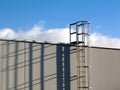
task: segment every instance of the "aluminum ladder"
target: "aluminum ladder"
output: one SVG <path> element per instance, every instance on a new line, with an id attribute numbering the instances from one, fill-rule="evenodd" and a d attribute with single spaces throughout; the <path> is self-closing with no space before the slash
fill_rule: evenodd
<path id="1" fill-rule="evenodd" d="M 90 51 L 85 48 L 88 47 L 89 43 L 89 22 L 87 21 L 79 21 L 74 23 L 73 23 L 69 25 L 70 35 L 70 44 L 77 46 L 75 47 L 77 48 L 72 49 L 76 51 L 76 55 L 77 69 L 77 90 L 89 90 L 89 71 L 88 58 L 88 54 L 89 52 L 87 51 Z"/>

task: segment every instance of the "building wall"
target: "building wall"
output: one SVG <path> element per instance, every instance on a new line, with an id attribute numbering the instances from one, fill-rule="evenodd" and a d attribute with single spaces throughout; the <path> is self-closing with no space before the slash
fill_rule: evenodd
<path id="1" fill-rule="evenodd" d="M 120 69 L 119 71 L 120 65 L 120 49 L 113 49 L 97 48 L 91 48 L 90 53 L 90 63 L 92 67 L 90 69 L 90 81 L 92 89 L 93 90 L 120 90 Z"/>
<path id="2" fill-rule="evenodd" d="M 76 72 L 77 74 L 76 65 L 77 67 L 76 58 L 76 53 L 71 49 L 75 48 L 75 46 L 71 46 L 68 44 L 52 44 L 23 41 L 1 40 L 0 43 L 0 90 L 64 90 L 77 90 L 77 85 Z M 120 78 L 119 80 L 120 72 L 119 70 L 120 66 L 120 50 L 118 49 L 110 49 L 94 47 L 95 48 L 91 47 L 90 48 L 86 48 L 87 53 L 86 54 L 87 60 L 89 60 L 90 68 L 89 80 L 90 84 L 91 90 L 120 90 Z"/>
<path id="3" fill-rule="evenodd" d="M 30 90 L 31 87 L 33 90 L 39 90 L 41 86 L 43 89 L 43 86 L 45 90 L 55 90 L 56 88 L 56 54 L 55 45 L 51 45 L 47 44 L 48 45 L 33 43 L 20 42 L 12 41 L 1 41 L 1 78 L 1 84 L 0 90 Z"/>

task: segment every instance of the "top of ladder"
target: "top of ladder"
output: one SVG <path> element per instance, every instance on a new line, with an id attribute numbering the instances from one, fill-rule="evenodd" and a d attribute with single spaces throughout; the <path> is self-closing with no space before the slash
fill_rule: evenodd
<path id="1" fill-rule="evenodd" d="M 77 44 L 75 45 L 80 44 L 86 44 L 86 41 L 88 41 L 86 37 L 90 36 L 89 35 L 89 30 L 87 29 L 89 29 L 88 25 L 89 27 L 90 22 L 88 21 L 78 21 L 74 23 L 72 23 L 69 25 L 70 35 L 70 44 Z M 86 26 L 87 24 L 88 26 Z M 73 36 L 74 34 L 74 38 Z M 82 29 L 79 29 L 80 28 Z M 73 40 L 74 39 L 76 40 Z"/>
<path id="2" fill-rule="evenodd" d="M 70 26 L 78 24 L 90 24 L 90 22 L 88 21 L 78 21 L 74 23 L 69 24 L 71 25 Z"/>

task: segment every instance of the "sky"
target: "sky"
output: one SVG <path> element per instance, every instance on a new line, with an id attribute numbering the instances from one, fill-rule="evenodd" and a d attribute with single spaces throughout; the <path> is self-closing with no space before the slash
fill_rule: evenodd
<path id="1" fill-rule="evenodd" d="M 77 21 L 86 20 L 90 21 L 91 44 L 91 45 L 96 46 L 115 47 L 120 48 L 120 0 L 0 0 L 0 38 L 17 39 L 33 39 L 41 41 L 47 41 L 64 42 L 68 42 L 69 36 L 69 31 L 68 26 L 69 24 Z"/>

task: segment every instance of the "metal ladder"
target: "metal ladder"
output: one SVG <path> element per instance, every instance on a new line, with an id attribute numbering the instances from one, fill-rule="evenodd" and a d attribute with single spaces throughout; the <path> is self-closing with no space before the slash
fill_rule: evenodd
<path id="1" fill-rule="evenodd" d="M 89 90 L 89 75 L 88 77 L 89 71 L 89 67 L 87 57 L 87 53 L 89 53 L 86 48 L 89 44 L 89 29 L 88 31 L 89 27 L 89 22 L 87 21 L 80 21 L 73 23 L 69 25 L 70 35 L 70 44 L 72 44 L 76 46 L 77 47 L 73 50 L 76 50 L 76 56 L 77 62 L 76 60 L 77 64 L 77 90 Z"/>

